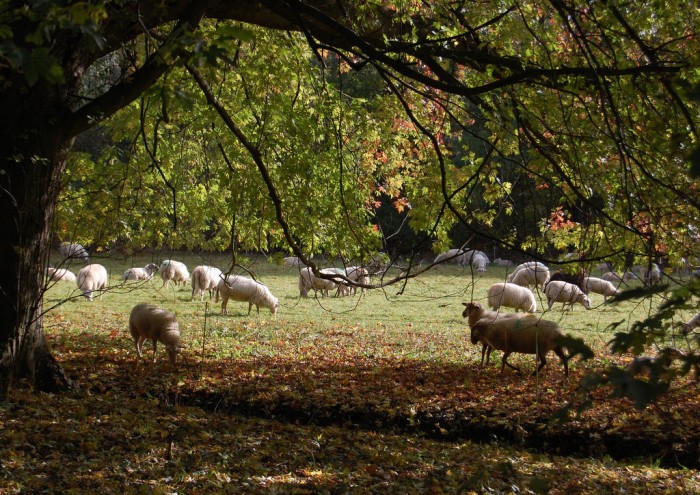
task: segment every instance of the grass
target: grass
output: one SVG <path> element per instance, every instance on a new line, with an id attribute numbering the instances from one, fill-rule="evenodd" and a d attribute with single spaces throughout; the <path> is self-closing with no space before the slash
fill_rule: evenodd
<path id="1" fill-rule="evenodd" d="M 59 362 L 82 383 L 79 391 L 51 397 L 16 389 L 0 414 L 0 492 L 99 493 L 525 493 L 692 493 L 700 490 L 699 471 L 677 467 L 697 455 L 699 425 L 694 411 L 700 398 L 696 383 L 685 377 L 658 404 L 644 411 L 634 410 L 628 400 L 610 398 L 604 389 L 596 395 L 597 404 L 566 425 L 549 424 L 549 417 L 577 394 L 579 380 L 609 363 L 625 364 L 631 357 L 609 354 L 610 324 L 624 320 L 623 327 L 651 312 L 661 299 L 627 301 L 618 305 L 604 305 L 602 296 L 592 295 L 594 309 L 587 311 L 581 306 L 565 313 L 558 304 L 544 317 L 559 321 L 565 332 L 582 338 L 597 352 L 594 361 L 573 361 L 568 381 L 554 355 L 539 378 L 499 370 L 497 354 L 488 368 L 479 368 L 480 349 L 470 343 L 461 303 L 473 299 L 484 303 L 487 286 L 505 278 L 505 270 L 492 266 L 482 278 L 472 278 L 462 267 L 442 266 L 408 282 L 400 296 L 398 285 L 347 298 L 299 299 L 296 270 L 254 256 L 245 264 L 279 299 L 282 306 L 275 317 L 267 309 L 247 315 L 247 304 L 230 302 L 227 317 L 212 301 L 190 301 L 190 288 L 163 288 L 160 279 L 122 287 L 119 278 L 125 269 L 161 259 L 143 255 L 126 259 L 97 258 L 110 272 L 110 290 L 92 303 L 77 295 L 74 284 L 58 283 L 45 294 L 45 307 L 55 306 L 44 317 L 47 338 Z M 137 359 L 127 326 L 129 311 L 138 302 L 150 302 L 176 312 L 186 347 L 176 371 L 171 368 L 161 348 L 156 364 Z M 225 256 L 174 255 L 191 269 L 199 263 L 227 267 Z M 511 360 L 529 374 L 535 365 L 533 356 L 513 356 Z"/>

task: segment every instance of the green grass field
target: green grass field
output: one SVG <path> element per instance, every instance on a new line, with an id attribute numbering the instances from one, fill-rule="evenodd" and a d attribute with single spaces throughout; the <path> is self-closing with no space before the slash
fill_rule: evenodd
<path id="1" fill-rule="evenodd" d="M 568 380 L 554 354 L 538 378 L 528 376 L 535 366 L 534 356 L 512 356 L 525 373 L 500 372 L 500 353 L 493 354 L 490 367 L 479 368 L 480 348 L 471 345 L 461 302 L 475 300 L 484 303 L 489 284 L 505 279 L 505 269 L 491 267 L 483 277 L 473 279 L 464 268 L 446 265 L 410 280 L 405 287 L 391 286 L 344 298 L 299 298 L 296 269 L 251 257 L 244 265 L 278 297 L 281 307 L 275 317 L 266 308 L 247 316 L 248 304 L 230 301 L 226 317 L 210 299 L 190 301 L 191 286 L 163 288 L 158 274 L 151 282 L 122 286 L 120 280 L 123 270 L 161 259 L 145 256 L 123 259 L 94 259 L 109 268 L 111 289 L 91 303 L 79 296 L 74 283 L 56 283 L 45 295 L 44 331 L 56 358 L 82 388 L 53 397 L 15 389 L 0 410 L 0 493 L 622 493 L 695 493 L 700 491 L 700 473 L 681 466 L 698 456 L 697 383 L 687 377 L 679 380 L 658 404 L 637 412 L 628 400 L 611 398 L 607 389 L 597 391 L 594 406 L 564 425 L 548 422 L 554 413 L 576 397 L 581 379 L 611 363 L 625 364 L 632 357 L 611 355 L 605 343 L 612 337 L 607 325 L 624 320 L 621 329 L 648 314 L 661 299 L 609 305 L 595 294 L 590 312 L 579 306 L 565 313 L 558 304 L 544 318 L 558 320 L 566 333 L 585 339 L 597 356 L 586 363 L 574 358 Z M 145 346 L 146 359 L 138 359 L 128 331 L 129 311 L 140 301 L 155 304 L 176 312 L 186 348 L 176 369 L 171 367 L 162 348 L 155 364 L 150 362 L 150 343 Z M 225 269 L 229 260 L 222 256 L 172 255 L 188 265 L 209 264 Z"/>

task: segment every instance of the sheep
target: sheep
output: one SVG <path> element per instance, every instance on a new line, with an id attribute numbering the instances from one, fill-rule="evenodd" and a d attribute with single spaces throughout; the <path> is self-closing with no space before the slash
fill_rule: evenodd
<path id="1" fill-rule="evenodd" d="M 603 280 L 610 282 L 614 285 L 618 287 L 622 284 L 625 283 L 623 280 L 622 276 L 612 271 L 609 271 L 604 273 L 599 277 Z"/>
<path id="2" fill-rule="evenodd" d="M 513 271 L 507 276 L 506 281 L 511 283 L 518 272 L 527 268 L 537 271 L 545 271 L 549 273 L 548 267 L 542 263 L 535 261 L 530 261 L 517 265 Z"/>
<path id="3" fill-rule="evenodd" d="M 93 301 L 93 292 L 97 290 L 103 290 L 107 288 L 108 276 L 106 268 L 104 266 L 97 264 L 89 264 L 80 270 L 77 275 L 77 287 L 82 291 L 82 295 L 86 297 L 89 301 Z"/>
<path id="4" fill-rule="evenodd" d="M 587 277 L 583 279 L 583 285 L 586 289 L 586 291 L 595 293 L 600 294 L 604 296 L 604 299 L 606 302 L 608 297 L 618 295 L 621 291 L 617 288 L 609 281 L 605 280 L 601 278 L 591 277 Z"/>
<path id="5" fill-rule="evenodd" d="M 591 305 L 590 300 L 585 293 L 575 285 L 562 281 L 550 281 L 545 287 L 544 291 L 547 297 L 548 303 L 548 309 L 550 309 L 555 302 L 562 302 L 564 305 L 569 304 L 572 308 L 574 303 L 581 303 L 586 309 L 590 309 Z"/>
<path id="6" fill-rule="evenodd" d="M 370 276 L 368 271 L 366 268 L 359 266 L 351 266 L 345 268 L 344 272 L 347 278 L 351 281 L 359 283 L 359 284 L 368 285 L 370 284 Z M 353 285 L 351 289 L 353 296 L 357 291 L 357 286 Z M 361 290 L 362 294 L 366 292 L 366 288 L 362 286 Z"/>
<path id="7" fill-rule="evenodd" d="M 212 292 L 216 291 L 220 280 L 222 279 L 223 275 L 222 271 L 218 268 L 206 265 L 201 265 L 194 268 L 191 275 L 191 281 L 192 289 L 191 302 L 196 294 L 194 293 L 200 294 L 200 301 L 203 301 L 205 291 L 209 291 L 210 299 L 212 298 Z"/>
<path id="8" fill-rule="evenodd" d="M 516 318 L 522 316 L 514 313 L 501 313 L 497 311 L 492 311 L 484 309 L 479 303 L 475 302 L 464 303 L 462 303 L 465 307 L 462 316 L 468 319 L 468 324 L 471 330 L 479 321 L 491 322 L 501 318 Z M 484 341 L 482 339 L 481 368 L 484 364 L 484 357 L 486 357 L 487 364 L 490 362 L 490 355 L 493 349 Z M 479 340 L 472 338 L 472 344 L 478 344 Z"/>
<path id="9" fill-rule="evenodd" d="M 543 287 L 549 278 L 549 270 L 543 265 L 537 265 L 532 267 L 526 267 L 517 271 L 517 272 L 510 282 L 524 287 L 528 287 L 532 285 L 538 287 Z"/>
<path id="10" fill-rule="evenodd" d="M 141 268 L 139 267 L 127 269 L 122 276 L 122 282 L 129 280 L 138 281 L 150 280 L 153 276 L 159 269 L 158 265 L 154 263 L 148 263 L 145 267 Z"/>
<path id="11" fill-rule="evenodd" d="M 657 381 L 661 375 L 668 372 L 674 361 L 685 358 L 685 353 L 677 349 L 668 347 L 660 350 L 655 357 L 646 356 L 636 357 L 625 367 L 625 371 L 633 375 L 642 375 Z"/>
<path id="12" fill-rule="evenodd" d="M 492 263 L 496 266 L 500 266 L 509 267 L 514 266 L 514 263 L 512 261 L 505 259 L 498 258 L 494 259 Z"/>
<path id="13" fill-rule="evenodd" d="M 473 254 L 469 256 L 470 262 L 468 263 L 464 263 L 465 265 L 469 264 L 474 271 L 478 273 L 482 273 L 486 272 L 486 268 L 489 263 L 488 258 L 480 252 L 473 252 Z"/>
<path id="14" fill-rule="evenodd" d="M 50 281 L 65 281 L 72 282 L 76 281 L 76 275 L 72 272 L 64 268 L 59 268 L 47 267 L 47 275 Z"/>
<path id="15" fill-rule="evenodd" d="M 288 257 L 284 257 L 283 259 L 283 263 L 285 266 L 294 267 L 302 267 L 306 266 L 300 259 L 300 258 L 294 256 L 290 256 Z"/>
<path id="16" fill-rule="evenodd" d="M 90 262 L 89 261 L 88 253 L 82 245 L 77 243 L 63 242 L 58 248 L 58 253 L 62 256 L 64 260 L 80 260 L 86 263 Z"/>
<path id="17" fill-rule="evenodd" d="M 681 324 L 684 334 L 686 334 L 693 330 L 695 328 L 700 326 L 700 313 L 698 313 L 687 322 Z"/>
<path id="18" fill-rule="evenodd" d="M 636 265 L 631 268 L 631 272 L 646 285 L 653 285 L 658 284 L 661 280 L 662 272 L 658 265 L 653 262 L 650 266 L 644 267 Z"/>
<path id="19" fill-rule="evenodd" d="M 435 264 L 445 262 L 460 263 L 462 259 L 462 249 L 451 249 L 441 253 L 437 255 L 433 262 Z"/>
<path id="20" fill-rule="evenodd" d="M 574 273 L 568 273 L 558 270 L 551 273 L 547 281 L 547 283 L 551 281 L 559 280 L 570 283 L 575 285 L 585 293 L 587 293 L 587 291 L 583 285 L 583 281 L 586 276 L 585 270 L 580 269 Z"/>
<path id="21" fill-rule="evenodd" d="M 312 289 L 316 292 L 321 291 L 322 295 L 328 295 L 329 291 L 336 290 L 338 285 L 337 283 L 332 280 L 318 277 L 316 277 L 310 267 L 305 267 L 300 270 L 299 282 L 298 284 L 301 297 L 308 297 L 308 289 Z M 321 270 L 324 273 L 333 273 L 327 271 Z"/>
<path id="22" fill-rule="evenodd" d="M 529 313 L 533 313 L 537 311 L 537 306 L 535 296 L 532 291 L 525 287 L 512 283 L 494 283 L 488 290 L 488 303 L 494 310 L 498 310 L 502 306 L 513 308 L 517 310 L 522 310 Z"/>
<path id="23" fill-rule="evenodd" d="M 470 265 L 476 269 L 475 263 L 483 266 L 485 272 L 485 266 L 490 263 L 488 256 L 482 251 L 470 249 L 466 249 L 460 254 L 457 259 L 458 264 L 465 266 Z M 480 259 L 479 262 L 475 260 Z"/>
<path id="24" fill-rule="evenodd" d="M 564 373 L 568 378 L 568 363 L 569 357 L 565 354 L 562 346 L 557 341 L 563 337 L 556 322 L 545 320 L 532 316 L 523 316 L 519 318 L 498 318 L 493 321 L 483 320 L 478 321 L 471 331 L 471 339 L 473 343 L 484 342 L 492 348 L 503 352 L 501 371 L 502 374 L 506 365 L 519 372 L 521 370 L 507 362 L 507 358 L 514 352 L 526 354 L 536 354 L 541 362 L 533 375 L 538 374 L 546 364 L 546 356 L 551 350 L 560 358 L 564 367 Z"/>
<path id="25" fill-rule="evenodd" d="M 142 346 L 144 341 L 149 339 L 153 341 L 153 363 L 156 359 L 157 345 L 158 341 L 165 345 L 169 360 L 174 365 L 176 364 L 177 356 L 183 346 L 180 343 L 180 333 L 178 323 L 174 313 L 150 304 L 142 303 L 134 306 L 130 314 L 129 323 L 130 332 L 135 344 L 138 356 L 142 358 Z"/>
<path id="26" fill-rule="evenodd" d="M 258 314 L 261 306 L 269 309 L 273 315 L 276 315 L 279 305 L 278 299 L 271 293 L 267 286 L 250 278 L 239 275 L 231 275 L 220 279 L 217 286 L 217 292 L 215 302 L 218 303 L 219 295 L 222 297 L 222 314 L 227 314 L 227 304 L 229 299 L 237 301 L 249 302 L 249 308 L 248 315 L 250 315 L 253 305 L 256 306 Z"/>
<path id="27" fill-rule="evenodd" d="M 168 286 L 170 281 L 174 281 L 177 286 L 180 282 L 184 284 L 188 281 L 190 276 L 187 268 L 185 264 L 181 262 L 173 260 L 165 260 L 161 263 L 160 270 L 160 274 L 163 281 L 163 287 Z"/>

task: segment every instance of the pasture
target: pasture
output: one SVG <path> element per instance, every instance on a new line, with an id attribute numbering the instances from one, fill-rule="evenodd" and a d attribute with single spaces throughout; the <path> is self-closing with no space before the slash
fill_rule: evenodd
<path id="1" fill-rule="evenodd" d="M 444 265 L 406 283 L 342 298 L 299 298 L 297 269 L 252 256 L 243 264 L 279 298 L 281 307 L 275 317 L 265 308 L 247 315 L 249 304 L 231 301 L 226 317 L 208 296 L 190 302 L 191 286 L 163 287 L 159 275 L 147 282 L 120 284 L 124 269 L 161 261 L 156 255 L 125 258 L 93 258 L 110 272 L 110 289 L 91 303 L 80 297 L 73 282 L 51 285 L 44 297 L 46 335 L 55 356 L 82 388 L 63 397 L 36 397 L 18 389 L 0 411 L 5 448 L 16 470 L 0 484 L 0 493 L 20 485 L 39 492 L 48 486 L 40 475 L 60 477 L 58 492 L 99 490 L 103 493 L 448 493 L 492 492 L 571 493 L 615 493 L 623 488 L 639 493 L 689 493 L 700 490 L 697 414 L 688 414 L 700 397 L 696 383 L 687 377 L 673 384 L 670 393 L 654 406 L 638 412 L 627 399 L 616 399 L 600 389 L 593 407 L 563 425 L 549 419 L 577 395 L 578 382 L 587 374 L 614 362 L 623 366 L 631 357 L 611 355 L 605 343 L 613 336 L 608 325 L 622 321 L 621 328 L 648 314 L 660 300 L 630 300 L 613 306 L 594 293 L 590 312 L 579 305 L 566 312 L 558 303 L 544 317 L 559 322 L 564 332 L 583 339 L 596 352 L 593 360 L 573 359 L 568 380 L 557 357 L 550 353 L 547 366 L 537 378 L 528 376 L 535 368 L 535 356 L 513 355 L 509 361 L 523 368 L 523 375 L 508 369 L 500 373 L 500 352 L 493 353 L 490 366 L 479 368 L 481 348 L 471 344 L 461 302 L 474 300 L 486 305 L 486 290 L 492 283 L 505 280 L 506 269 L 492 266 L 480 277 L 456 265 Z M 148 302 L 176 312 L 185 347 L 176 370 L 169 365 L 163 346 L 152 364 L 150 341 L 144 347 L 144 359 L 139 362 L 128 331 L 129 311 L 139 302 Z M 229 260 L 222 255 L 173 255 L 191 269 L 202 263 L 226 269 Z M 65 463 L 75 476 L 53 473 Z M 538 301 L 540 315 L 547 301 Z"/>

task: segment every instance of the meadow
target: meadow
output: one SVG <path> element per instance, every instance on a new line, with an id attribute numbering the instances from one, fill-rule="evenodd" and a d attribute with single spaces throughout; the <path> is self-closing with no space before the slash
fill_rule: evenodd
<path id="1" fill-rule="evenodd" d="M 582 338 L 596 353 L 592 360 L 573 359 L 568 380 L 557 357 L 550 353 L 547 367 L 536 377 L 528 376 L 535 368 L 534 356 L 512 356 L 509 360 L 523 369 L 523 375 L 508 369 L 500 373 L 500 353 L 493 353 L 490 366 L 479 367 L 481 348 L 471 344 L 461 302 L 476 300 L 485 305 L 486 288 L 506 276 L 506 268 L 492 267 L 478 278 L 462 267 L 447 264 L 402 283 L 343 298 L 299 298 L 297 269 L 260 256 L 249 256 L 241 263 L 279 298 L 281 306 L 275 317 L 266 308 L 248 315 L 248 304 L 231 301 L 226 316 L 208 295 L 190 302 L 191 286 L 163 287 L 159 276 L 148 282 L 121 284 L 121 274 L 128 268 L 161 261 L 159 254 L 121 258 L 94 258 L 110 272 L 110 289 L 91 303 L 78 294 L 74 283 L 56 283 L 44 294 L 46 336 L 58 362 L 81 384 L 79 390 L 52 397 L 17 389 L 0 409 L 4 448 L 0 492 L 89 493 L 254 493 L 618 493 L 622 488 L 640 493 L 692 493 L 700 490 L 697 414 L 691 414 L 700 398 L 696 381 L 682 377 L 658 403 L 642 411 L 604 389 L 594 393 L 594 405 L 563 424 L 551 420 L 566 404 L 582 400 L 578 385 L 585 376 L 611 364 L 625 365 L 632 357 L 612 355 L 606 343 L 612 338 L 611 323 L 623 329 L 652 312 L 662 298 L 605 304 L 602 296 L 592 295 L 593 308 L 588 311 L 579 305 L 565 312 L 559 303 L 543 316 L 559 322 L 565 333 Z M 145 358 L 139 361 L 128 331 L 129 311 L 139 302 L 154 303 L 177 313 L 185 348 L 176 369 L 169 364 L 162 348 L 152 364 L 150 342 L 145 345 Z M 172 254 L 190 267 L 207 263 L 225 269 L 231 261 L 223 255 Z M 684 347 L 681 337 L 669 344 Z"/>

